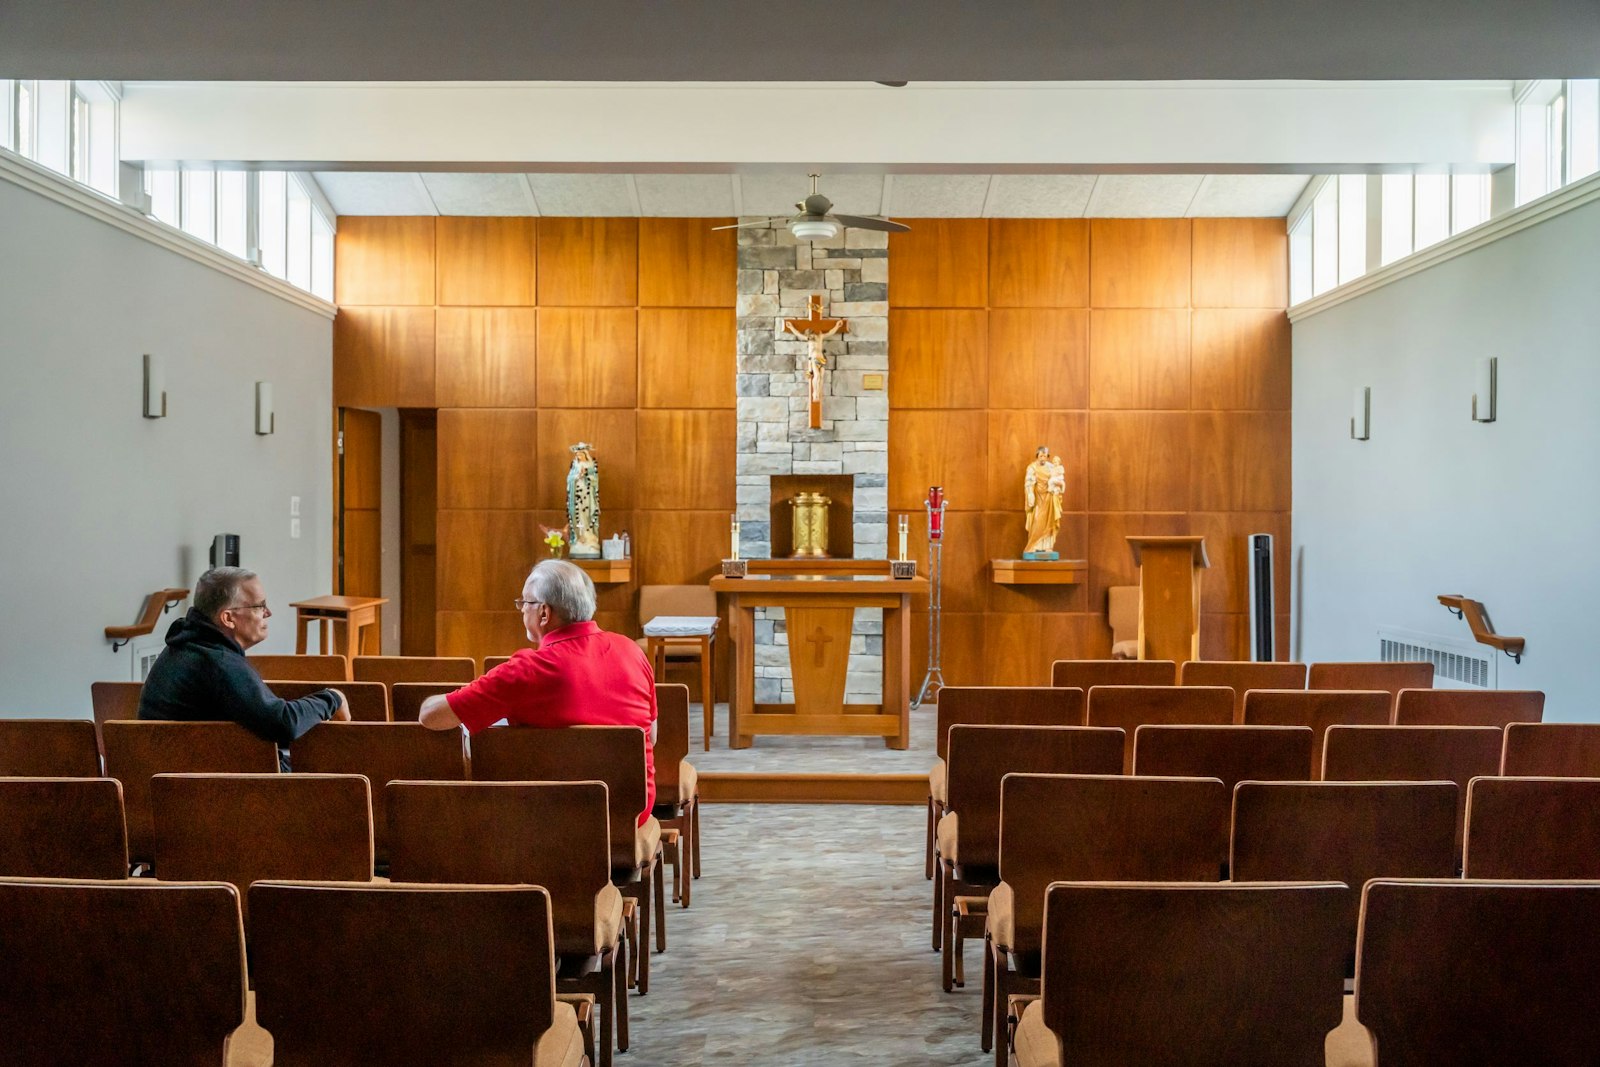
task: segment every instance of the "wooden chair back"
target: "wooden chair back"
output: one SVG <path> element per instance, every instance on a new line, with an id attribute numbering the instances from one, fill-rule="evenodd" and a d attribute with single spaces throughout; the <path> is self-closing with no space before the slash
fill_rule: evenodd
<path id="1" fill-rule="evenodd" d="M 688 686 L 680 683 L 657 683 L 655 687 L 657 703 L 657 734 L 653 749 L 658 799 L 677 796 L 679 782 L 680 762 L 688 757 L 690 742 L 690 696 Z"/>
<path id="2" fill-rule="evenodd" d="M 109 720 L 137 719 L 140 698 L 142 693 L 142 683 L 127 681 L 100 681 L 91 684 L 91 696 L 94 720 L 97 726 Z"/>
<path id="3" fill-rule="evenodd" d="M 129 869 L 121 789 L 117 780 L 102 778 L 0 777 L 0 877 L 126 879 Z"/>
<path id="4" fill-rule="evenodd" d="M 246 661 L 265 679 L 270 679 L 320 682 L 326 685 L 340 683 L 352 680 L 349 659 L 343 655 L 277 654 L 246 655 Z"/>
<path id="5" fill-rule="evenodd" d="M 557 953 L 588 956 L 594 954 L 596 896 L 610 884 L 611 868 L 607 794 L 604 782 L 483 782 L 391 782 L 386 788 L 391 847 L 390 874 L 397 881 L 420 883 L 530 884 L 543 886 L 550 893 Z"/>
<path id="6" fill-rule="evenodd" d="M 1506 883 L 1490 881 L 1398 881 L 1382 879 L 1366 885 L 1354 997 L 1358 1021 L 1371 1031 L 1384 1067 L 1438 1067 L 1442 1065 L 1540 1064 L 1544 1067 L 1576 1067 L 1593 1064 L 1600 1045 L 1600 1012 L 1595 1011 L 1594 990 L 1600 987 L 1600 959 L 1591 933 L 1600 928 L 1600 882 Z"/>
<path id="7" fill-rule="evenodd" d="M 1513 723 L 1506 726 L 1500 774 L 1511 776 L 1577 777 L 1600 777 L 1600 723 Z"/>
<path id="8" fill-rule="evenodd" d="M 1382 690 L 1394 697 L 1404 688 L 1432 688 L 1435 668 L 1428 662 L 1331 662 L 1309 664 L 1307 688 L 1315 690 L 1347 690 L 1351 691 Z"/>
<path id="9" fill-rule="evenodd" d="M 605 782 L 610 816 L 610 843 L 613 867 L 633 868 L 637 823 L 646 806 L 646 772 L 643 731 L 631 726 L 580 726 L 555 729 L 508 727 L 489 729 L 475 735 L 472 741 L 472 772 L 474 780 L 509 782 Z"/>
<path id="10" fill-rule="evenodd" d="M 1455 842 L 1456 856 L 1461 855 L 1467 787 L 1473 777 L 1497 775 L 1502 743 L 1501 730 L 1487 727 L 1335 726 L 1329 728 L 1324 752 L 1323 779 L 1327 781 L 1452 781 L 1458 786 Z"/>
<path id="11" fill-rule="evenodd" d="M 1391 719 L 1391 696 L 1382 691 L 1251 690 L 1246 695 L 1243 716 L 1243 724 L 1261 726 L 1307 726 L 1314 732 L 1309 775 L 1312 780 L 1320 779 L 1326 731 L 1331 725 L 1388 725 Z"/>
<path id="12" fill-rule="evenodd" d="M 963 870 L 994 868 L 998 864 L 1002 780 L 1011 773 L 1115 775 L 1119 773 L 1124 742 L 1121 730 L 1071 726 L 957 725 L 951 728 L 949 742 L 947 808 L 957 814 L 959 832 L 957 854 Z M 968 877 L 968 881 L 985 880 L 980 877 Z"/>
<path id="13" fill-rule="evenodd" d="M 690 585 L 643 585 L 639 591 L 639 616 L 641 624 L 659 616 L 714 617 L 718 615 L 717 595 L 705 584 Z"/>
<path id="14" fill-rule="evenodd" d="M 1135 730 L 1133 775 L 1165 777 L 1212 777 L 1222 780 L 1230 795 L 1239 781 L 1307 781 L 1313 731 L 1306 727 L 1203 726 L 1142 725 Z"/>
<path id="15" fill-rule="evenodd" d="M 1489 726 L 1503 729 L 1514 722 L 1537 723 L 1542 722 L 1545 694 L 1541 691 L 1435 689 L 1402 689 L 1396 699 L 1395 724 L 1417 726 Z"/>
<path id="16" fill-rule="evenodd" d="M 419 722 L 420 707 L 428 698 L 438 695 L 447 695 L 462 687 L 454 682 L 399 682 L 389 686 L 390 709 L 393 722 Z"/>
<path id="17" fill-rule="evenodd" d="M 1051 667 L 1051 685 L 1088 691 L 1095 686 L 1110 685 L 1133 686 L 1171 686 L 1177 683 L 1177 664 L 1172 660 L 1126 660 L 1104 659 L 1100 660 L 1055 660 Z"/>
<path id="18" fill-rule="evenodd" d="M 556 1004 L 550 897 L 538 886 L 345 885 L 324 883 L 263 881 L 249 889 L 252 920 L 250 938 L 258 1023 L 273 1034 L 273 1064 L 284 1067 L 336 1064 L 417 1063 L 529 1067 L 535 1044 L 553 1023 Z M 483 980 L 490 960 L 495 980 Z"/>
<path id="19" fill-rule="evenodd" d="M 163 1065 L 214 1067 L 224 1062 L 227 1038 L 246 1018 L 244 942 L 236 890 L 226 884 L 174 884 L 145 879 L 103 882 L 6 880 L 0 880 L 0 1020 L 5 1062 L 41 1067 L 92 1064 Z"/>
<path id="20" fill-rule="evenodd" d="M 483 659 L 483 673 L 487 674 L 492 670 L 508 662 L 513 657 L 507 656 L 490 656 Z"/>
<path id="21" fill-rule="evenodd" d="M 354 681 L 338 683 L 332 686 L 344 694 L 350 709 L 352 721 L 365 722 L 389 722 L 390 718 L 388 689 L 379 682 Z M 331 687 L 328 683 L 288 680 L 266 680 L 267 687 L 277 696 L 286 700 L 295 700 Z"/>
<path id="22" fill-rule="evenodd" d="M 936 733 L 936 753 L 939 759 L 947 758 L 949 730 L 955 725 L 1084 726 L 1086 715 L 1086 690 L 1068 687 L 948 686 L 938 691 Z"/>
<path id="23" fill-rule="evenodd" d="M 1180 665 L 1179 684 L 1186 686 L 1227 686 L 1235 691 L 1235 723 L 1242 723 L 1245 697 L 1250 690 L 1302 690 L 1306 689 L 1307 669 L 1305 664 L 1288 662 L 1224 661 L 1190 660 Z"/>
<path id="24" fill-rule="evenodd" d="M 269 879 L 366 882 L 373 876 L 373 850 L 369 783 L 357 774 L 296 774 L 157 774 L 151 784 L 156 870 L 162 879 L 224 881 L 238 887 L 242 896 L 252 882 Z"/>
<path id="25" fill-rule="evenodd" d="M 37 777 L 99 777 L 101 773 L 99 745 L 95 722 L 85 719 L 0 719 L 0 776 Z"/>
<path id="26" fill-rule="evenodd" d="M 463 685 L 477 678 L 477 662 L 470 657 L 389 656 L 356 656 L 352 662 L 353 680 L 375 682 L 391 686 L 397 683 L 453 683 L 457 686 Z"/>
<path id="27" fill-rule="evenodd" d="M 1097 884 L 1080 882 L 1051 884 L 1045 900 L 1041 1006 L 1045 1022 L 1062 1041 L 1062 1062 L 1079 1067 L 1186 1067 L 1197 1062 L 1221 1064 L 1322 1064 L 1326 1034 L 1340 1024 L 1343 1015 L 1345 898 L 1356 894 L 1337 883 L 1197 884 Z M 1249 1025 L 1241 1025 L 1241 1005 L 1248 1005 Z"/>
<path id="28" fill-rule="evenodd" d="M 1464 877 L 1495 879 L 1600 879 L 1600 778 L 1484 778 L 1472 779 L 1467 790 Z"/>
<path id="29" fill-rule="evenodd" d="M 1120 728 L 1126 732 L 1123 773 L 1132 774 L 1135 732 L 1141 725 L 1228 725 L 1233 723 L 1233 691 L 1223 687 L 1200 687 L 1110 685 L 1095 687 L 1089 691 L 1087 721 L 1088 726 Z"/>
<path id="30" fill-rule="evenodd" d="M 1013 894 L 1016 951 L 1024 957 L 1039 950 L 1045 889 L 1054 881 L 1217 881 L 1227 852 L 1229 799 L 1225 786 L 1217 779 L 1010 774 L 1002 782 L 999 874 Z"/>
<path id="31" fill-rule="evenodd" d="M 102 727 L 106 776 L 117 779 L 122 785 L 130 861 L 135 864 L 153 862 L 155 845 L 150 803 L 151 778 L 158 773 L 276 773 L 279 765 L 276 746 L 232 722 L 176 722 L 137 720 L 106 722 Z"/>
<path id="32" fill-rule="evenodd" d="M 461 730 L 433 731 L 417 723 L 361 723 L 325 722 L 312 728 L 292 745 L 291 760 L 296 772 L 364 776 L 370 782 L 375 861 L 380 867 L 389 863 L 388 821 L 386 807 L 386 784 L 396 780 L 465 781 L 469 777 L 463 735 Z"/>
<path id="33" fill-rule="evenodd" d="M 1454 842 L 1458 789 L 1450 782 L 1245 782 L 1239 783 L 1233 795 L 1230 873 L 1234 881 L 1340 881 L 1353 889 L 1342 905 L 1343 952 L 1347 971 L 1353 973 L 1360 907 L 1359 887 L 1374 877 L 1452 877 L 1458 865 Z"/>

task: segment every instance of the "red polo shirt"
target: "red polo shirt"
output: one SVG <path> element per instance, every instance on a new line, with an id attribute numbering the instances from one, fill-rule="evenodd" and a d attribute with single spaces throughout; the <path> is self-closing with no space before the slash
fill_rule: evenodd
<path id="1" fill-rule="evenodd" d="M 638 821 L 642 826 L 653 808 L 656 795 L 651 728 L 657 717 L 653 670 L 636 643 L 624 636 L 600 630 L 592 620 L 571 624 L 545 634 L 539 648 L 519 650 L 509 661 L 447 696 L 450 708 L 473 735 L 504 719 L 513 724 L 550 728 L 583 725 L 618 725 L 639 727 L 645 734 L 647 804 Z"/>

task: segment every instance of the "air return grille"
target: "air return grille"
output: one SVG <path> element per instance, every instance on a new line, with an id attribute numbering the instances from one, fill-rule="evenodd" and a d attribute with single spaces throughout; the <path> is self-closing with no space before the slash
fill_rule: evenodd
<path id="1" fill-rule="evenodd" d="M 1390 628 L 1379 628 L 1379 660 L 1386 662 L 1432 662 L 1435 668 L 1435 685 L 1441 688 L 1497 688 L 1497 667 L 1494 650 L 1475 643 L 1458 641 L 1436 635 Z"/>

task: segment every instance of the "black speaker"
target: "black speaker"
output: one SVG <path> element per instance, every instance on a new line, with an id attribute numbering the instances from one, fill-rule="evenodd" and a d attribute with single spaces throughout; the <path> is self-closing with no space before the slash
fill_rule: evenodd
<path id="1" fill-rule="evenodd" d="M 210 566 L 214 568 L 219 566 L 236 567 L 240 566 L 240 539 L 238 534 L 219 534 L 214 537 L 210 551 Z"/>
<path id="2" fill-rule="evenodd" d="M 1260 662 L 1274 660 L 1274 639 L 1273 562 L 1273 540 L 1270 534 L 1251 534 L 1247 539 L 1250 617 L 1251 659 Z"/>

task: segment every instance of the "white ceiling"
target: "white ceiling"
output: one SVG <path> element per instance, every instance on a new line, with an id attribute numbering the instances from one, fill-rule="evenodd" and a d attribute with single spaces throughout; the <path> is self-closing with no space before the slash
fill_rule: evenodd
<path id="1" fill-rule="evenodd" d="M 793 214 L 794 204 L 809 192 L 809 180 L 804 174 L 550 174 L 323 171 L 313 175 L 340 215 L 592 216 L 715 217 Z M 1310 179 L 1304 174 L 1114 174 L 1110 175 L 864 174 L 825 175 L 820 186 L 841 213 L 898 217 L 1257 217 L 1286 216 Z"/>

